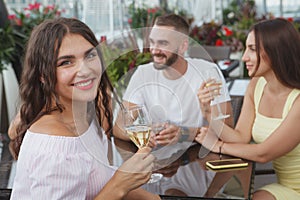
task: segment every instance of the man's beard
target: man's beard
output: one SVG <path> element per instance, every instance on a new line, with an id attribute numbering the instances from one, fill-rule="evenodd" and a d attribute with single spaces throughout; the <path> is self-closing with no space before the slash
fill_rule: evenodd
<path id="1" fill-rule="evenodd" d="M 154 68 L 158 70 L 163 70 L 170 67 L 172 65 L 177 61 L 178 57 L 177 50 L 176 53 L 172 53 L 172 55 L 166 60 L 165 64 L 159 64 L 155 62 L 154 63 Z M 155 54 L 152 56 L 162 56 L 166 58 L 167 57 L 163 54 Z"/>

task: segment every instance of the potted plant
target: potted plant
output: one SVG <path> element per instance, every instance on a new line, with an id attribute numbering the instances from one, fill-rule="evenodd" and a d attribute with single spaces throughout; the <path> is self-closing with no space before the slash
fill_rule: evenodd
<path id="1" fill-rule="evenodd" d="M 216 23 L 214 21 L 210 21 L 212 22 L 205 23 L 200 26 L 194 26 L 191 31 L 190 36 L 193 39 L 197 42 L 202 45 L 219 46 L 230 46 L 231 48 L 231 52 L 241 51 L 243 48 L 243 44 L 237 37 L 237 32 L 225 25 Z"/>
<path id="2" fill-rule="evenodd" d="M 139 65 L 149 63 L 152 59 L 151 55 L 149 51 L 140 51 L 133 33 L 129 32 L 127 37 L 122 36 L 113 40 L 108 42 L 105 40 L 100 43 L 100 47 L 106 68 L 106 71 L 114 87 L 118 89 L 122 90 L 123 87 L 127 85 L 129 80 L 130 76 L 133 72 Z"/>
<path id="3" fill-rule="evenodd" d="M 22 10 L 20 11 L 13 9 L 14 13 L 7 16 L 7 22 L 4 27 L 0 27 L 0 39 L 1 43 L 0 52 L 0 59 L 4 62 L 11 62 L 15 71 L 18 80 L 20 79 L 20 75 L 22 70 L 22 59 L 24 52 L 24 48 L 31 32 L 34 27 L 46 19 L 54 18 L 60 16 L 62 11 L 59 10 L 58 6 L 52 5 L 44 6 L 37 2 L 30 4 Z M 4 66 L 2 63 L 2 68 Z"/>
<path id="4" fill-rule="evenodd" d="M 12 31 L 13 30 L 9 27 L 8 12 L 6 8 L 6 6 L 3 0 L 0 0 L 0 45 L 0 74 L 5 67 L 5 65 L 12 57 L 12 55 L 11 54 L 13 50 L 13 38 L 11 37 Z"/>
<path id="5" fill-rule="evenodd" d="M 1 42 L 0 49 L 0 74 L 5 69 L 5 65 L 11 62 L 14 58 L 14 52 L 15 42 L 13 36 L 13 32 L 12 27 L 8 26 L 10 25 L 5 25 L 4 27 L 0 29 L 0 44 Z"/>

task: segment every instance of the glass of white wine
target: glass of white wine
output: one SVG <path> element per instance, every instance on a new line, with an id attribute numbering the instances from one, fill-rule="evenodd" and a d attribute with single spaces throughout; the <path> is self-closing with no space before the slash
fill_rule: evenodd
<path id="1" fill-rule="evenodd" d="M 229 117 L 230 115 L 227 114 L 223 114 L 221 109 L 219 100 L 222 98 L 224 99 L 225 92 L 226 92 L 224 84 L 223 84 L 221 75 L 218 69 L 214 67 L 213 68 L 207 69 L 205 71 L 205 78 L 207 82 L 205 86 L 205 87 L 210 88 L 210 92 L 213 97 L 214 97 L 213 102 L 217 107 L 217 116 L 213 116 L 213 119 L 216 120 L 224 119 Z"/>
<path id="2" fill-rule="evenodd" d="M 138 148 L 142 148 L 147 146 L 149 142 L 151 135 L 151 126 L 152 126 L 150 118 L 148 112 L 145 107 L 145 106 L 141 105 L 137 105 L 123 110 L 124 123 L 124 127 L 127 134 L 131 140 Z M 148 183 L 154 183 L 158 181 L 162 178 L 162 175 L 158 173 L 152 173 L 151 177 Z"/>
<path id="3" fill-rule="evenodd" d="M 145 147 L 148 145 L 150 137 L 151 128 L 151 124 L 149 116 L 147 111 L 145 107 L 140 105 L 137 105 L 124 110 L 123 112 L 124 122 L 124 127 L 127 134 L 134 144 L 139 148 Z"/>

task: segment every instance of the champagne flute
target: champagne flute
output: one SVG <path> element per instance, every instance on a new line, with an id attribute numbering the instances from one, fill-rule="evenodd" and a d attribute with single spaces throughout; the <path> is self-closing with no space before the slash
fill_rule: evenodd
<path id="1" fill-rule="evenodd" d="M 138 105 L 136 106 L 131 107 L 128 109 L 124 109 L 123 111 L 124 123 L 124 127 L 127 134 L 131 140 L 138 148 L 142 148 L 147 146 L 149 142 L 151 134 L 151 124 L 150 120 L 149 115 L 146 109 L 143 105 Z M 162 178 L 162 174 L 156 173 L 152 173 L 150 179 L 147 183 L 154 183 L 158 181 Z"/>
<path id="2" fill-rule="evenodd" d="M 207 69 L 206 69 L 205 73 L 205 77 L 208 81 L 205 87 L 209 88 L 213 88 L 210 92 L 214 97 L 213 104 L 215 104 L 217 108 L 217 116 L 214 116 L 213 119 L 216 120 L 224 119 L 229 117 L 230 115 L 226 114 L 228 115 L 223 114 L 220 106 L 220 102 L 219 101 L 221 97 L 224 97 L 226 91 L 225 90 L 223 82 L 222 84 L 222 79 L 218 69 L 214 67 L 213 68 Z"/>
<path id="3" fill-rule="evenodd" d="M 169 123 L 170 122 L 162 119 L 154 119 L 156 120 L 152 120 L 151 133 L 155 135 L 155 136 L 159 134 L 160 132 L 164 130 Z M 149 183 L 154 183 L 160 180 L 163 176 L 163 174 L 156 172 L 151 175 L 151 182 Z M 158 160 L 156 160 L 155 164 L 155 168 L 161 168 L 160 164 Z M 161 148 L 161 146 L 156 146 L 157 149 Z"/>
<path id="4" fill-rule="evenodd" d="M 139 148 L 145 147 L 148 145 L 150 137 L 151 125 L 148 113 L 144 106 L 143 106 L 137 105 L 139 106 L 134 106 L 124 110 L 123 112 L 124 120 L 124 127 L 127 134 L 133 143 Z"/>

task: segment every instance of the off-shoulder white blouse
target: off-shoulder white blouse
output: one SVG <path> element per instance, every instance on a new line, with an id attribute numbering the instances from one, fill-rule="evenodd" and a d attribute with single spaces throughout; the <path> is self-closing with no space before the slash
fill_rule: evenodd
<path id="1" fill-rule="evenodd" d="M 93 199 L 109 180 L 114 173 L 116 168 L 109 165 L 107 156 L 108 146 L 107 138 L 102 130 L 99 132 L 94 121 L 85 133 L 77 137 L 56 136 L 37 133 L 34 133 L 28 130 L 25 135 L 24 139 L 22 143 L 17 164 L 16 174 L 12 192 L 11 199 L 20 199 L 24 200 L 31 199 L 41 199 L 46 200 L 65 199 L 76 200 Z"/>

